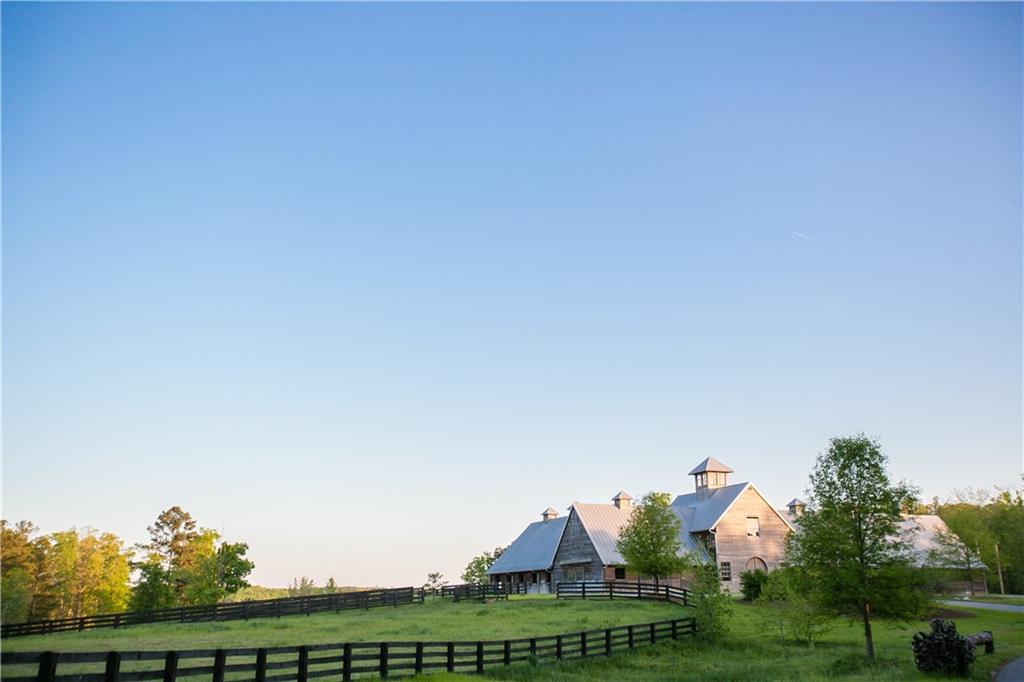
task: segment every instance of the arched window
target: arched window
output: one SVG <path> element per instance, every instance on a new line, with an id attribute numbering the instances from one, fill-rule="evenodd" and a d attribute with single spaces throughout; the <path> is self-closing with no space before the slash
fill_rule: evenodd
<path id="1" fill-rule="evenodd" d="M 759 570 L 767 571 L 767 565 L 765 561 L 759 557 L 752 557 L 747 560 L 745 567 L 745 570 Z"/>

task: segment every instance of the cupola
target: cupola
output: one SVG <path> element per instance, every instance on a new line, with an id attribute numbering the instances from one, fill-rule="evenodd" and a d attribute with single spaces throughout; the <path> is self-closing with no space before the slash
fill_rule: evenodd
<path id="1" fill-rule="evenodd" d="M 695 479 L 695 487 L 698 497 L 704 498 L 712 494 L 715 489 L 726 486 L 728 473 L 733 473 L 732 469 L 712 457 L 708 457 L 689 472 Z"/>

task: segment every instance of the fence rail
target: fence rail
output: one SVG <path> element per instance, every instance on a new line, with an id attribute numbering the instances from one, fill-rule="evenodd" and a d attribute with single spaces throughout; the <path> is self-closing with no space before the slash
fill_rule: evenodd
<path id="1" fill-rule="evenodd" d="M 4 682 L 142 682 L 150 680 L 169 682 L 185 678 L 199 678 L 222 682 L 226 679 L 262 682 L 303 682 L 322 677 L 340 677 L 343 682 L 359 677 L 394 677 L 436 671 L 459 673 L 482 673 L 488 669 L 529 661 L 544 662 L 592 656 L 607 656 L 616 652 L 696 633 L 695 618 L 678 619 L 539 637 L 484 641 L 350 643 L 286 647 L 173 651 L 103 652 L 99 653 L 3 652 L 0 659 L 5 669 Z M 69 672 L 61 675 L 60 666 Z"/>
<path id="2" fill-rule="evenodd" d="M 647 583 L 634 583 L 618 581 L 606 582 L 557 582 L 556 587 L 556 597 L 560 599 L 573 598 L 628 598 L 667 601 L 685 606 L 692 606 L 691 592 L 685 588 Z"/>
<path id="3" fill-rule="evenodd" d="M 441 588 L 440 595 L 443 599 L 452 599 L 457 602 L 463 599 L 469 599 L 484 600 L 489 598 L 500 599 L 505 599 L 510 595 L 527 594 L 526 585 L 522 583 L 510 584 L 498 583 L 500 584 L 470 584 L 446 585 Z"/>
<path id="4" fill-rule="evenodd" d="M 187 607 L 97 615 L 63 619 L 2 625 L 0 636 L 9 637 L 67 631 L 78 631 L 96 628 L 158 623 L 218 621 L 305 614 L 356 609 L 365 609 L 423 602 L 424 592 L 421 588 L 404 587 L 398 588 L 347 592 Z"/>

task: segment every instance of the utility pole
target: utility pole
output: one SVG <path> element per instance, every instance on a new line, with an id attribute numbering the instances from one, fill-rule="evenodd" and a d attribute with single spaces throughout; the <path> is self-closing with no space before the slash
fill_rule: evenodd
<path id="1" fill-rule="evenodd" d="M 1005 591 L 1002 571 L 1001 568 L 1001 562 L 999 550 L 999 544 L 995 542 L 995 554 L 1000 590 L 1000 595 L 1005 595 Z"/>

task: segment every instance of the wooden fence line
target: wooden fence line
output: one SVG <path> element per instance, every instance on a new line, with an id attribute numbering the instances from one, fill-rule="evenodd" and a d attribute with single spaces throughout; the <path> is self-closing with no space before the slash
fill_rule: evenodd
<path id="1" fill-rule="evenodd" d="M 421 588 L 404 587 L 397 588 L 336 593 L 198 606 L 118 613 L 3 625 L 0 629 L 0 638 L 67 631 L 78 631 L 96 628 L 171 622 L 195 622 L 233 620 L 347 610 L 376 608 L 424 602 L 424 592 Z"/>
<path id="2" fill-rule="evenodd" d="M 483 641 L 415 642 L 360 642 L 283 647 L 174 651 L 101 652 L 97 653 L 3 652 L 0 661 L 4 665 L 37 666 L 35 674 L 4 677 L 5 682 L 143 682 L 151 680 L 170 682 L 184 678 L 201 678 L 219 682 L 244 679 L 259 682 L 304 682 L 323 677 L 340 677 L 343 682 L 362 676 L 388 678 L 442 670 L 455 673 L 483 673 L 486 669 L 526 662 L 547 662 L 592 656 L 607 656 L 620 651 L 696 633 L 695 618 L 677 619 L 538 637 Z M 80 669 L 92 665 L 91 670 L 59 674 L 59 666 L 76 663 Z"/>
<path id="3" fill-rule="evenodd" d="M 631 598 L 667 601 L 685 606 L 690 606 L 692 601 L 691 593 L 688 589 L 666 585 L 659 585 L 648 583 L 635 583 L 620 581 L 609 581 L 605 582 L 593 581 L 591 582 L 557 582 L 556 587 L 556 598 L 562 599 L 571 598 L 605 598 L 609 599 L 620 598 Z"/>
<path id="4" fill-rule="evenodd" d="M 509 584 L 500 583 L 496 584 L 470 584 L 446 585 L 441 588 L 440 595 L 443 599 L 451 599 L 457 602 L 464 599 L 484 600 L 488 598 L 505 599 L 510 595 L 528 594 L 527 585 L 523 583 Z"/>

